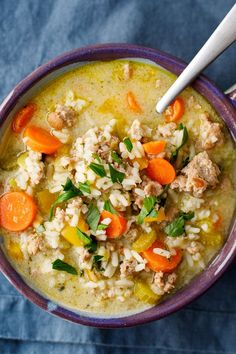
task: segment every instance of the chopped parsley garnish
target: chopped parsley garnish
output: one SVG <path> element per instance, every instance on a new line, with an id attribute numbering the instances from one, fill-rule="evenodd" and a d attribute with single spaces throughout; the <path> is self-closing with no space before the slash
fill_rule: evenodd
<path id="1" fill-rule="evenodd" d="M 91 239 L 91 242 L 89 244 L 85 245 L 85 248 L 87 248 L 89 252 L 89 253 L 93 253 L 97 251 L 97 242 L 95 240 Z"/>
<path id="2" fill-rule="evenodd" d="M 91 230 L 96 231 L 97 229 L 98 224 L 100 219 L 100 214 L 98 208 L 94 204 L 90 204 L 86 218 L 86 220 L 88 224 L 89 225 Z"/>
<path id="3" fill-rule="evenodd" d="M 77 229 L 77 235 L 84 244 L 85 246 L 91 243 L 92 241 L 92 239 L 78 228 Z"/>
<path id="4" fill-rule="evenodd" d="M 103 230 L 107 229 L 109 225 L 107 225 L 102 223 L 98 225 L 97 230 Z"/>
<path id="5" fill-rule="evenodd" d="M 137 221 L 138 224 L 142 224 L 144 221 L 145 217 L 150 216 L 148 215 L 152 214 L 151 216 L 155 215 L 154 217 L 158 215 L 154 214 L 153 215 L 155 204 L 157 203 L 158 199 L 155 197 L 145 197 L 144 199 L 142 208 L 138 216 Z"/>
<path id="6" fill-rule="evenodd" d="M 119 182 L 117 183 L 122 183 L 125 177 L 125 173 L 121 172 L 117 170 L 110 164 L 109 165 L 109 169 L 112 182 L 114 183 Z"/>
<path id="7" fill-rule="evenodd" d="M 84 193 L 90 194 L 91 192 L 91 190 L 88 182 L 83 182 L 85 183 L 79 182 L 79 188 L 83 194 Z"/>
<path id="8" fill-rule="evenodd" d="M 133 145 L 130 139 L 131 138 L 126 137 L 123 141 L 129 153 L 130 152 L 131 152 L 133 148 Z"/>
<path id="9" fill-rule="evenodd" d="M 114 151 L 111 152 L 111 157 L 113 161 L 119 164 L 122 164 L 122 161 L 118 154 Z"/>
<path id="10" fill-rule="evenodd" d="M 104 269 L 102 267 L 102 260 L 103 256 L 99 255 L 94 255 L 93 258 L 93 263 L 92 267 L 96 269 L 98 271 L 103 271 Z"/>
<path id="11" fill-rule="evenodd" d="M 115 210 L 109 200 L 108 200 L 104 202 L 104 210 L 108 211 L 113 214 L 118 215 L 117 211 Z"/>
<path id="12" fill-rule="evenodd" d="M 177 159 L 179 152 L 180 149 L 185 145 L 188 140 L 188 132 L 186 127 L 181 123 L 180 123 L 178 127 L 179 130 L 183 130 L 183 132 L 182 141 L 180 145 L 172 154 L 170 161 L 172 163 L 174 163 Z"/>
<path id="13" fill-rule="evenodd" d="M 89 168 L 96 174 L 101 177 L 105 177 L 106 176 L 106 172 L 104 167 L 103 165 L 92 162 L 92 163 L 89 164 Z"/>
<path id="14" fill-rule="evenodd" d="M 171 223 L 166 226 L 164 230 L 167 235 L 170 236 L 174 237 L 181 236 L 185 231 L 185 221 L 191 220 L 194 216 L 194 212 L 185 213 L 181 211 L 178 215 Z"/>
<path id="15" fill-rule="evenodd" d="M 93 239 L 87 235 L 78 228 L 77 229 L 77 236 L 81 239 L 84 244 L 84 247 L 88 249 L 89 253 L 93 253 L 96 252 L 97 248 L 97 242 Z"/>
<path id="16" fill-rule="evenodd" d="M 70 274 L 77 275 L 78 273 L 76 269 L 72 266 L 65 262 L 59 259 L 56 259 L 52 264 L 52 269 L 62 271 L 64 271 Z"/>
<path id="17" fill-rule="evenodd" d="M 74 185 L 72 181 L 68 178 L 67 179 L 65 185 L 62 185 L 64 193 L 63 193 L 57 197 L 57 198 L 52 205 L 50 209 L 49 220 L 51 221 L 53 217 L 55 206 L 66 201 L 77 196 L 82 196 L 83 194 L 81 190 Z"/>

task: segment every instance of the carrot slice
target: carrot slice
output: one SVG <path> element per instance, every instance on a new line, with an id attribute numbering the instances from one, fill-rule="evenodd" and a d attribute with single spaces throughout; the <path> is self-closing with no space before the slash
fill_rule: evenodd
<path id="1" fill-rule="evenodd" d="M 142 252 L 142 256 L 148 261 L 147 266 L 152 270 L 156 272 L 163 271 L 161 272 L 167 273 L 172 272 L 178 265 L 181 262 L 182 258 L 182 252 L 179 248 L 175 248 L 176 254 L 172 256 L 168 259 L 167 257 L 157 254 L 153 253 L 153 249 L 158 248 L 165 249 L 165 245 L 164 244 L 161 240 L 156 240 L 152 245 L 152 246 L 145 251 Z"/>
<path id="2" fill-rule="evenodd" d="M 165 113 L 165 118 L 166 122 L 175 122 L 179 120 L 183 115 L 185 110 L 184 106 L 184 102 L 181 98 L 177 97 L 167 109 Z"/>
<path id="3" fill-rule="evenodd" d="M 36 209 L 37 211 L 36 205 L 32 197 L 24 192 L 20 191 L 21 192 L 11 192 L 6 194 L 1 197 L 0 202 L 0 225 L 4 228 L 10 231 L 15 231 L 15 232 L 24 230 L 29 227 L 32 223 L 36 215 Z"/>
<path id="4" fill-rule="evenodd" d="M 174 167 L 166 160 L 162 158 L 155 158 L 151 160 L 150 159 L 146 172 L 149 178 L 160 183 L 161 185 L 165 185 L 171 183 L 172 183 L 176 176 L 176 173 Z"/>
<path id="5" fill-rule="evenodd" d="M 37 108 L 36 104 L 32 103 L 30 103 L 28 104 L 17 112 L 13 119 L 12 126 L 12 130 L 17 133 L 20 133 L 23 129 L 29 122 L 33 116 L 33 115 Z"/>
<path id="6" fill-rule="evenodd" d="M 166 142 L 161 140 L 159 141 L 151 141 L 147 143 L 143 144 L 144 151 L 148 154 L 158 154 L 164 151 L 166 144 Z"/>
<path id="7" fill-rule="evenodd" d="M 129 107 L 133 112 L 138 113 L 142 113 L 142 109 L 138 102 L 137 101 L 133 93 L 134 92 L 129 91 L 127 94 L 127 102 Z"/>
<path id="8" fill-rule="evenodd" d="M 121 215 L 112 214 L 111 212 L 104 210 L 103 210 L 101 214 L 101 224 L 104 219 L 109 218 L 111 219 L 111 221 L 109 225 L 106 229 L 106 234 L 108 238 L 117 238 L 121 236 L 125 231 L 127 227 L 127 222 L 125 218 Z"/>
<path id="9" fill-rule="evenodd" d="M 30 147 L 32 150 L 47 154 L 51 154 L 55 153 L 62 144 L 57 138 L 53 136 L 46 130 L 42 128 L 35 126 L 30 126 L 25 129 L 24 135 L 26 145 Z"/>

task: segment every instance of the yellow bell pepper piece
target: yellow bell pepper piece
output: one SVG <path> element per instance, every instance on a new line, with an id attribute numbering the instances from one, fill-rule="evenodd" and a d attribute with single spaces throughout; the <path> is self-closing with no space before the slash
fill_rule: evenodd
<path id="1" fill-rule="evenodd" d="M 66 226 L 65 226 L 61 233 L 62 236 L 70 243 L 75 246 L 80 247 L 84 245 L 83 241 L 78 237 L 77 232 L 77 228 L 69 225 L 68 225 Z"/>
<path id="2" fill-rule="evenodd" d="M 51 205 L 53 204 L 56 199 L 58 195 L 58 193 L 51 193 L 46 189 L 37 193 L 37 199 L 39 208 L 42 213 L 47 214 L 50 212 Z"/>
<path id="3" fill-rule="evenodd" d="M 132 244 L 132 249 L 139 253 L 144 251 L 150 247 L 155 241 L 157 238 L 156 232 L 152 230 L 150 233 L 145 233 L 140 235 L 138 239 Z"/>
<path id="4" fill-rule="evenodd" d="M 161 222 L 165 220 L 166 218 L 165 212 L 163 207 L 161 207 L 158 211 L 158 215 L 155 217 L 147 217 L 143 220 L 146 222 Z"/>
<path id="5" fill-rule="evenodd" d="M 142 170 L 146 168 L 147 168 L 148 164 L 148 159 L 144 157 L 140 158 L 136 158 L 133 160 L 139 164 L 140 171 L 141 170 Z"/>
<path id="6" fill-rule="evenodd" d="M 134 287 L 134 295 L 141 301 L 151 304 L 156 304 L 160 298 L 161 296 L 154 293 L 147 284 L 141 281 L 136 281 Z"/>
<path id="7" fill-rule="evenodd" d="M 81 230 L 81 231 L 86 233 L 89 229 L 89 227 L 84 218 L 82 218 L 84 217 L 80 215 L 77 227 Z"/>
<path id="8" fill-rule="evenodd" d="M 23 254 L 20 248 L 19 244 L 12 241 L 11 240 L 7 248 L 8 250 L 9 255 L 14 259 L 18 260 L 22 260 L 24 258 L 23 255 Z"/>
<path id="9" fill-rule="evenodd" d="M 83 241 L 81 240 L 77 234 L 77 229 L 78 227 L 81 231 L 86 233 L 89 229 L 89 227 L 85 220 L 82 216 L 80 216 L 77 227 L 73 227 L 69 225 L 65 226 L 61 233 L 64 238 L 70 243 L 74 245 L 79 247 L 84 245 Z"/>

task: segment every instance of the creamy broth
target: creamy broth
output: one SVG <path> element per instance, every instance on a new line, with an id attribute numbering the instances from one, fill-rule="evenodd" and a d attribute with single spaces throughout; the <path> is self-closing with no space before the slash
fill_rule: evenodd
<path id="1" fill-rule="evenodd" d="M 136 312 L 160 302 L 191 281 L 194 276 L 204 270 L 222 246 L 226 238 L 235 208 L 235 149 L 234 144 L 223 122 L 209 103 L 192 88 L 185 89 L 181 96 L 185 111 L 176 122 L 170 122 L 168 116 L 174 115 L 171 109 L 161 116 L 155 112 L 155 104 L 176 78 L 173 74 L 152 65 L 131 61 L 113 61 L 86 65 L 62 75 L 40 91 L 31 101 L 37 108 L 27 126 L 44 127 L 62 143 L 54 154 L 33 155 L 29 153 L 33 148 L 27 145 L 29 140 L 20 133 L 7 132 L 6 143 L 1 146 L 1 194 L 22 191 L 32 196 L 37 208 L 36 217 L 26 229 L 15 232 L 6 229 L 3 218 L 1 231 L 4 250 L 18 272 L 34 287 L 49 298 L 74 309 L 108 315 L 117 315 L 127 312 Z M 127 224 L 118 237 L 108 237 L 107 231 L 109 224 L 100 228 L 101 233 L 92 231 L 87 219 L 89 205 L 94 202 L 102 216 L 104 200 L 108 200 Z M 87 183 L 94 194 L 78 196 L 59 204 L 54 211 L 55 215 L 50 222 L 47 202 L 40 192 L 45 191 L 54 196 L 65 193 L 62 186 L 68 178 L 78 187 L 78 183 Z M 176 267 L 170 270 L 149 268 L 145 247 L 140 251 L 134 244 L 143 235 L 154 234 L 150 247 L 156 239 L 166 244 L 163 255 L 161 244 L 156 246 L 154 253 L 165 259 L 163 264 L 170 262 L 181 253 L 181 258 Z M 175 168 L 176 177 L 169 183 L 160 183 L 157 177 L 155 186 L 150 184 L 150 174 L 146 180 L 146 168 L 141 168 L 140 159 L 147 164 L 156 159 L 168 161 Z M 114 185 L 105 188 L 101 181 L 104 176 L 93 174 L 90 181 L 88 171 L 84 172 L 83 166 L 90 163 L 106 166 L 109 175 L 108 163 L 124 174 L 122 182 L 116 182 L 117 190 Z M 66 226 L 78 227 L 86 237 L 92 237 L 98 248 L 89 253 L 84 244 L 78 245 L 72 236 L 65 233 Z M 153 208 L 145 216 L 152 212 L 154 220 L 136 223 L 143 206 L 144 198 L 156 198 Z M 151 141 L 164 141 L 164 150 L 157 154 L 148 154 L 143 146 Z M 52 268 L 52 263 L 58 259 L 74 268 L 78 275 Z M 130 189 L 124 184 L 130 169 L 134 175 L 136 167 L 141 179 L 134 181 Z M 56 122 L 64 124 L 63 129 L 55 129 L 55 123 L 49 124 L 52 111 L 62 120 Z M 86 157 L 90 153 L 89 148 L 79 157 L 81 146 L 91 146 L 94 138 L 94 156 Z M 178 226 L 183 222 L 183 233 L 176 235 L 172 223 L 178 219 Z M 121 161 L 117 162 L 106 156 L 106 148 L 110 152 L 115 151 Z M 124 137 L 131 139 L 133 152 L 125 151 Z M 207 164 L 210 169 L 211 179 L 203 176 Z M 182 147 L 184 128 L 189 136 Z M 96 127 L 101 130 L 87 133 Z M 132 93 L 132 97 L 127 98 L 127 93 Z M 156 188 L 154 192 L 147 191 L 151 188 Z M 114 274 L 109 273 L 109 264 Z M 122 195 L 125 199 L 122 206 Z M 127 267 L 122 266 L 126 261 Z"/>

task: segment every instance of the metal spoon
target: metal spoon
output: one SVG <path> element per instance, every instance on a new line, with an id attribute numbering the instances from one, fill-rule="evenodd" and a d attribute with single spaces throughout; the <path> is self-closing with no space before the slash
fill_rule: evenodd
<path id="1" fill-rule="evenodd" d="M 157 112 L 162 113 L 167 107 L 181 91 L 193 81 L 200 73 L 202 71 L 236 40 L 236 3 L 222 21 L 205 44 L 200 50 L 181 74 L 156 105 Z"/>

